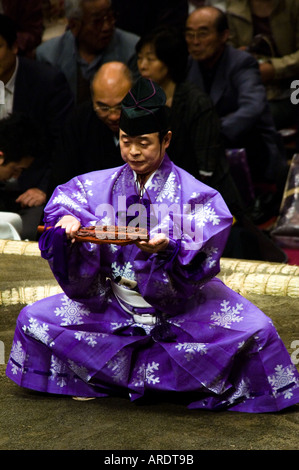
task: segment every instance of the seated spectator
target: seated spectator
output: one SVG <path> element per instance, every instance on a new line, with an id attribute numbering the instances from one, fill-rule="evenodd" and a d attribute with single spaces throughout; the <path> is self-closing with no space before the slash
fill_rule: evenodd
<path id="1" fill-rule="evenodd" d="M 188 51 L 184 37 L 176 29 L 160 27 L 140 39 L 136 46 L 138 67 L 141 76 L 151 79 L 163 88 L 167 99 L 166 103 L 170 111 L 170 121 L 173 134 L 168 153 L 173 162 L 190 173 L 195 177 L 218 190 L 232 211 L 237 199 L 240 205 L 239 197 L 229 171 L 229 167 L 221 141 L 220 128 L 220 121 L 209 96 L 198 88 L 197 86 L 186 81 L 186 75 L 188 59 Z"/>
<path id="2" fill-rule="evenodd" d="M 115 28 L 115 19 L 110 0 L 65 0 L 65 12 L 68 22 L 68 29 L 63 35 L 51 39 L 38 46 L 36 56 L 38 61 L 49 63 L 59 68 L 66 76 L 77 104 L 90 98 L 90 82 L 101 64 L 111 61 L 120 61 L 129 65 L 132 70 L 136 72 L 137 68 L 134 58 L 135 45 L 138 39 L 137 35 Z"/>
<path id="3" fill-rule="evenodd" d="M 119 104 L 132 86 L 132 79 L 130 71 L 126 65 L 120 62 L 109 62 L 102 65 L 95 75 L 91 85 L 92 101 L 90 100 L 77 106 L 72 115 L 68 118 L 63 130 L 53 163 L 53 190 L 59 184 L 65 183 L 72 178 L 84 173 L 118 166 L 122 163 L 119 146 L 119 121 L 121 109 Z"/>
<path id="4" fill-rule="evenodd" d="M 28 233 L 31 232 L 31 226 L 27 227 L 27 220 L 30 223 L 36 212 L 35 205 L 36 199 L 28 199 L 27 208 L 25 204 L 19 204 L 18 195 L 18 191 L 7 190 L 5 183 L 14 179 L 16 187 L 22 175 L 26 177 L 26 173 L 31 166 L 35 163 L 37 168 L 44 151 L 44 144 L 41 131 L 35 122 L 26 115 L 21 113 L 15 113 L 4 119 L 0 120 L 0 238 L 8 238 L 21 239 L 21 237 L 27 238 Z M 18 237 L 14 232 L 18 232 Z"/>
<path id="5" fill-rule="evenodd" d="M 0 13 L 5 14 L 13 20 L 16 26 L 17 32 L 17 37 L 18 51 L 19 55 L 30 57 L 34 57 L 34 52 L 37 46 L 41 43 L 43 31 L 43 17 L 42 0 L 0 0 Z"/>
<path id="6" fill-rule="evenodd" d="M 16 182 L 6 182 L 6 191 L 17 192 L 18 204 L 23 207 L 35 207 L 36 217 L 28 225 L 28 231 L 23 230 L 29 240 L 34 239 L 37 219 L 42 215 L 43 206 L 48 196 L 49 174 L 49 167 L 53 152 L 66 117 L 73 107 L 73 100 L 72 95 L 64 75 L 52 67 L 24 57 L 18 57 L 18 51 L 16 31 L 13 21 L 5 15 L 0 15 L 0 44 L 1 48 L 0 69 L 0 79 L 5 86 L 5 97 L 4 104 L 0 104 L 0 114 L 1 120 L 13 113 L 22 112 L 39 124 L 45 140 L 45 146 L 38 165 L 34 164 L 24 172 Z"/>
<path id="7" fill-rule="evenodd" d="M 227 7 L 228 22 L 230 30 L 230 42 L 234 47 L 245 49 L 258 59 L 260 72 L 267 91 L 267 96 L 276 127 L 281 129 L 298 123 L 298 108 L 291 103 L 290 96 L 291 91 L 290 85 L 293 80 L 298 79 L 299 69 L 299 3 L 291 0 L 241 0 L 237 1 L 227 0 Z"/>
<path id="8" fill-rule="evenodd" d="M 219 9 L 212 7 L 202 7 L 190 14 L 186 24 L 186 38 L 190 55 L 190 61 L 188 75 L 188 80 L 196 84 L 210 96 L 221 119 L 221 131 L 226 148 L 245 148 L 251 175 L 256 191 L 256 196 L 260 198 L 259 191 L 263 192 L 265 187 L 274 186 L 273 192 L 276 198 L 275 207 L 271 205 L 267 210 L 277 213 L 286 175 L 286 163 L 280 137 L 277 132 L 270 111 L 256 59 L 246 52 L 238 50 L 227 44 L 229 33 L 226 15 Z"/>
<path id="9" fill-rule="evenodd" d="M 154 0 L 141 2 L 140 0 L 112 0 L 112 5 L 116 14 L 116 26 L 125 30 L 136 34 L 139 36 L 146 34 L 156 27 L 163 25 L 167 25 L 183 29 L 188 15 L 188 0 Z"/>

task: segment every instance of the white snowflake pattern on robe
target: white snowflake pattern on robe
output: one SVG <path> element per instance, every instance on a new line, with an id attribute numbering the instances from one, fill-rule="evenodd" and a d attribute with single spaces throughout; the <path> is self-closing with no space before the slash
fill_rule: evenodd
<path id="1" fill-rule="evenodd" d="M 12 361 L 10 361 L 12 373 L 15 375 L 19 372 L 23 371 L 23 367 L 25 362 L 26 356 L 25 352 L 22 347 L 21 341 L 17 341 L 12 344 L 12 348 L 10 356 L 17 364 L 16 364 Z M 22 367 L 18 367 L 19 364 Z"/>
<path id="2" fill-rule="evenodd" d="M 293 396 L 292 389 L 295 385 L 296 389 L 299 385 L 295 378 L 294 373 L 296 369 L 294 364 L 284 367 L 281 363 L 275 367 L 275 374 L 268 376 L 268 380 L 273 390 L 273 393 L 275 397 L 283 393 L 284 398 L 289 399 Z M 294 386 L 291 388 L 292 384 Z"/>
<path id="3" fill-rule="evenodd" d="M 194 359 L 196 357 L 196 353 L 198 353 L 201 355 L 203 355 L 207 353 L 207 345 L 204 343 L 195 343 L 183 342 L 185 343 L 180 343 L 174 347 L 179 351 L 185 351 L 184 357 L 189 361 Z"/>
<path id="4" fill-rule="evenodd" d="M 221 326 L 225 328 L 231 328 L 231 324 L 235 322 L 240 322 L 244 319 L 240 315 L 240 313 L 243 309 L 243 303 L 236 303 L 236 306 L 231 306 L 229 300 L 223 300 L 220 305 L 221 305 L 221 311 L 217 313 L 215 312 L 211 315 L 211 319 L 215 325 Z"/>
<path id="5" fill-rule="evenodd" d="M 127 279 L 135 281 L 136 280 L 135 275 L 135 273 L 133 269 L 133 265 L 129 262 L 127 262 L 122 266 L 117 263 L 118 262 L 113 262 L 111 266 L 112 271 L 114 279 L 115 278 L 119 277 L 123 277 Z"/>
<path id="6" fill-rule="evenodd" d="M 91 379 L 91 375 L 89 374 L 88 373 L 88 369 L 83 366 L 81 366 L 77 364 L 73 361 L 72 360 L 68 360 L 68 364 L 70 369 L 79 377 L 84 381 L 87 382 Z"/>
<path id="7" fill-rule="evenodd" d="M 65 364 L 55 356 L 53 354 L 51 357 L 51 362 L 50 371 L 51 373 L 50 380 L 54 381 L 56 378 L 56 383 L 59 387 L 63 388 L 62 387 L 66 386 L 67 382 L 66 377 L 67 372 L 67 368 Z"/>
<path id="8" fill-rule="evenodd" d="M 178 203 L 180 199 L 179 192 L 181 188 L 180 184 L 176 181 L 176 177 L 174 173 L 172 171 L 165 182 L 161 191 L 157 197 L 157 202 L 161 202 L 165 199 L 169 200 L 171 202 Z M 151 185 L 149 185 L 149 188 L 151 188 Z"/>
<path id="9" fill-rule="evenodd" d="M 191 207 L 187 216 L 189 220 L 190 220 L 194 219 L 197 225 L 201 227 L 203 227 L 208 223 L 212 223 L 212 225 L 219 225 L 220 221 L 220 217 L 216 214 L 215 210 L 211 205 L 211 201 L 207 201 L 209 202 L 203 203 L 195 204 L 195 206 Z"/>
<path id="10" fill-rule="evenodd" d="M 105 333 L 95 333 L 82 331 L 78 331 L 74 333 L 75 338 L 79 341 L 86 342 L 88 346 L 95 347 L 98 343 L 97 339 L 105 337 L 109 335 Z"/>
<path id="11" fill-rule="evenodd" d="M 89 309 L 78 302 L 72 300 L 65 295 L 61 299 L 62 307 L 58 307 L 53 311 L 57 316 L 61 316 L 63 319 L 60 326 L 73 325 L 79 325 L 84 323 L 83 318 L 84 316 L 88 316 L 90 312 Z"/>
<path id="12" fill-rule="evenodd" d="M 153 361 L 152 363 L 146 363 L 148 364 L 143 363 L 138 369 L 137 374 L 137 376 L 133 384 L 134 386 L 139 387 L 143 387 L 145 383 L 151 384 L 155 384 L 160 382 L 160 377 L 155 375 L 157 370 L 158 372 L 159 368 L 159 363 L 157 363 Z"/>
<path id="13" fill-rule="evenodd" d="M 61 205 L 62 206 L 68 207 L 75 210 L 76 211 L 81 212 L 81 208 L 79 204 L 75 203 L 70 197 L 65 194 L 58 194 L 53 200 L 53 204 L 59 206 Z"/>
<path id="14" fill-rule="evenodd" d="M 237 385 L 235 392 L 231 395 L 228 401 L 230 402 L 228 403 L 233 403 L 237 401 L 238 399 L 243 398 L 250 398 L 250 382 L 248 378 L 244 379 L 242 379 Z"/>
<path id="15" fill-rule="evenodd" d="M 24 333 L 25 333 L 41 342 L 46 345 L 50 347 L 54 346 L 55 343 L 48 333 L 49 329 L 49 325 L 46 323 L 42 323 L 38 322 L 38 320 L 34 318 L 30 318 L 29 321 L 29 326 L 24 325 L 22 329 L 23 329 Z"/>
<path id="16" fill-rule="evenodd" d="M 123 382 L 125 383 L 128 378 L 130 370 L 130 355 L 129 351 L 121 350 L 112 359 L 107 362 L 107 367 L 111 370 L 112 374 L 113 381 L 119 383 L 119 384 Z"/>

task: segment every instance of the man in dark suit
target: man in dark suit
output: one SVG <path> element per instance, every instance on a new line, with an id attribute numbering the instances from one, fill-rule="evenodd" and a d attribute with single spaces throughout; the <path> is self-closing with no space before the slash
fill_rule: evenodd
<path id="1" fill-rule="evenodd" d="M 94 77 L 91 86 L 91 100 L 77 106 L 65 124 L 53 163 L 53 187 L 66 182 L 75 176 L 92 171 L 105 169 L 120 166 L 122 162 L 119 146 L 119 121 L 121 110 L 121 102 L 132 86 L 132 77 L 129 68 L 122 62 L 113 61 L 102 65 Z"/>
<path id="2" fill-rule="evenodd" d="M 10 199 L 11 204 L 6 210 L 20 213 L 23 220 L 23 238 L 35 239 L 36 228 L 42 215 L 44 205 L 49 195 L 48 190 L 51 160 L 54 149 L 65 120 L 73 105 L 72 95 L 64 75 L 48 65 L 40 64 L 33 60 L 18 56 L 17 36 L 14 24 L 6 15 L 0 15 L 0 79 L 5 88 L 4 104 L 0 104 L 0 118 L 2 119 L 16 112 L 25 113 L 39 125 L 45 144 L 42 157 L 36 160 L 17 180 L 9 181 L 1 188 L 0 196 L 3 201 L 5 195 L 6 205 Z"/>
<path id="3" fill-rule="evenodd" d="M 274 184 L 281 189 L 286 175 L 286 164 L 282 147 L 279 136 L 275 128 L 266 97 L 266 92 L 262 82 L 257 61 L 249 54 L 228 45 L 229 31 L 225 13 L 215 7 L 201 7 L 190 14 L 186 23 L 186 36 L 190 57 L 188 80 L 198 85 L 209 94 L 221 119 L 221 128 L 224 144 L 227 149 L 245 148 L 252 179 L 256 190 L 262 185 Z"/>

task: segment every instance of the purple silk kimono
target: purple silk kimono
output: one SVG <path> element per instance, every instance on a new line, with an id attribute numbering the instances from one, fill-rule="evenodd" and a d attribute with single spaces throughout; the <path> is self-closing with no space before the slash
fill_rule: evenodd
<path id="1" fill-rule="evenodd" d="M 39 240 L 42 256 L 47 259 L 64 292 L 26 306 L 20 313 L 7 369 L 7 376 L 21 386 L 49 393 L 100 397 L 118 394 L 129 396 L 131 401 L 158 393 L 175 392 L 176 397 L 183 397 L 189 408 L 224 409 L 246 412 L 274 412 L 299 402 L 299 375 L 271 320 L 247 300 L 227 287 L 215 277 L 219 270 L 219 260 L 229 234 L 232 218 L 221 196 L 173 164 L 166 155 L 160 167 L 149 181 L 142 199 L 143 215 L 138 219 L 140 224 L 146 223 L 152 237 L 158 228 L 169 228 L 170 243 L 166 251 L 153 254 L 146 253 L 133 244 L 122 246 L 114 244 L 69 243 L 62 229 L 48 229 Z M 117 168 L 82 175 L 56 188 L 45 210 L 45 224 L 52 227 L 63 215 L 71 214 L 80 220 L 82 225 L 111 224 L 135 224 L 132 206 L 140 201 L 133 173 L 128 165 Z M 117 296 L 119 288 L 137 297 L 137 305 Z M 120 279 L 125 281 L 128 287 L 121 286 Z"/>

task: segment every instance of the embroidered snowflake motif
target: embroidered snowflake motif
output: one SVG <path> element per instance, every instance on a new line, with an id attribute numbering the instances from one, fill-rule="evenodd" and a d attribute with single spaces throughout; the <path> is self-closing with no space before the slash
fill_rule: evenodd
<path id="1" fill-rule="evenodd" d="M 194 192 L 193 192 L 190 197 L 190 199 L 195 200 L 199 199 L 200 197 L 200 193 Z"/>
<path id="2" fill-rule="evenodd" d="M 104 301 L 111 302 L 111 298 L 108 297 L 111 293 L 111 291 L 110 286 L 107 286 L 103 284 L 103 280 L 101 279 L 95 279 L 95 280 L 90 286 L 87 291 L 87 296 L 90 297 L 98 296 L 100 297 L 100 301 Z"/>
<path id="3" fill-rule="evenodd" d="M 44 344 L 49 345 L 51 348 L 54 344 L 53 339 L 50 337 L 48 333 L 49 329 L 49 325 L 45 323 L 41 324 L 36 319 L 32 318 L 29 319 L 30 326 L 23 326 L 23 331 L 30 336 L 34 337 L 36 339 Z"/>
<path id="4" fill-rule="evenodd" d="M 156 192 L 163 188 L 164 183 L 164 179 L 163 174 L 161 170 L 157 170 L 154 176 L 150 182 L 148 184 L 148 189 L 150 189 Z"/>
<path id="5" fill-rule="evenodd" d="M 171 202 L 175 202 L 175 203 L 179 202 L 179 198 L 178 191 L 180 189 L 180 185 L 176 182 L 176 177 L 175 175 L 172 171 L 169 176 L 165 182 L 161 191 L 157 198 L 157 202 L 163 202 L 163 199 L 167 199 Z"/>
<path id="6" fill-rule="evenodd" d="M 121 247 L 119 245 L 113 244 L 108 244 L 108 247 L 112 254 L 116 253 Z"/>
<path id="7" fill-rule="evenodd" d="M 87 188 L 88 188 L 88 187 L 93 185 L 93 181 L 91 180 L 86 179 L 83 183 L 84 187 Z"/>
<path id="8" fill-rule="evenodd" d="M 84 315 L 88 316 L 90 312 L 88 309 L 81 304 L 70 299 L 66 296 L 63 296 L 62 301 L 63 306 L 59 308 L 57 307 L 54 312 L 56 315 L 62 317 L 63 319 L 61 326 L 72 325 L 79 325 L 83 323 L 82 319 Z"/>
<path id="9" fill-rule="evenodd" d="M 127 320 L 124 322 L 111 322 L 110 326 L 111 324 L 112 331 L 115 331 L 119 329 L 123 328 L 132 324 L 133 322 L 133 320 L 129 319 L 131 320 Z"/>
<path id="10" fill-rule="evenodd" d="M 81 331 L 77 331 L 74 335 L 77 340 L 80 341 L 86 342 L 88 346 L 94 347 L 97 343 L 97 339 L 100 338 L 102 338 L 108 336 L 107 334 L 103 333 L 94 333 Z"/>
<path id="11" fill-rule="evenodd" d="M 87 194 L 90 196 L 94 195 L 93 194 L 92 190 L 89 187 L 93 185 L 93 181 L 87 179 L 84 181 L 77 180 L 76 185 L 79 187 L 80 191 L 81 197 L 83 197 L 83 193 Z"/>
<path id="12" fill-rule="evenodd" d="M 24 363 L 25 361 L 26 355 L 22 347 L 22 345 L 20 341 L 15 342 L 17 343 L 14 342 L 12 346 L 11 355 L 10 353 L 11 358 L 15 361 L 23 368 Z M 11 361 L 12 363 L 11 368 L 12 374 L 16 375 L 20 369 L 19 369 L 17 365 Z"/>
<path id="13" fill-rule="evenodd" d="M 204 260 L 204 264 L 208 265 L 209 268 L 211 268 L 215 265 L 218 258 L 217 257 L 219 249 L 211 246 L 211 247 L 205 249 L 204 252 L 206 253 L 207 257 L 205 261 Z M 215 258 L 217 259 L 214 259 Z"/>
<path id="14" fill-rule="evenodd" d="M 215 213 L 215 209 L 211 206 L 211 202 L 208 202 L 204 204 L 196 204 L 189 214 L 188 217 L 190 219 L 194 218 L 197 225 L 203 227 L 208 223 L 212 223 L 212 225 L 217 225 L 220 223 L 220 219 L 218 215 Z"/>
<path id="15" fill-rule="evenodd" d="M 179 351 L 183 350 L 187 353 L 183 355 L 187 360 L 188 361 L 193 360 L 197 352 L 201 354 L 199 355 L 203 355 L 207 353 L 207 345 L 204 343 L 180 343 L 174 347 Z"/>
<path id="16" fill-rule="evenodd" d="M 70 197 L 64 194 L 60 194 L 53 199 L 53 205 L 63 206 L 65 207 L 69 207 L 80 212 L 81 212 L 81 210 L 80 205 L 79 205 L 73 201 Z"/>
<path id="17" fill-rule="evenodd" d="M 85 196 L 86 195 L 84 195 L 79 191 L 75 192 L 72 193 L 72 198 L 76 199 L 77 201 L 78 199 L 78 202 L 83 204 L 83 203 L 87 204 L 87 200 Z"/>
<path id="18" fill-rule="evenodd" d="M 83 366 L 80 366 L 73 361 L 72 360 L 68 360 L 68 364 L 70 369 L 79 377 L 83 380 L 87 382 L 91 379 L 91 377 L 88 373 L 88 369 Z"/>
<path id="19" fill-rule="evenodd" d="M 51 373 L 50 380 L 54 381 L 56 378 L 56 382 L 58 386 L 62 387 L 66 386 L 66 378 L 67 368 L 65 364 L 55 356 L 51 356 L 51 364 L 50 371 Z"/>
<path id="20" fill-rule="evenodd" d="M 149 384 L 155 384 L 160 382 L 160 378 L 159 377 L 155 375 L 155 371 L 159 371 L 159 363 L 157 363 L 153 361 L 151 364 L 149 362 L 147 365 L 144 363 L 140 366 L 137 372 L 137 376 L 135 381 L 134 386 L 140 387 L 144 386 L 145 381 Z"/>
<path id="21" fill-rule="evenodd" d="M 115 278 L 120 276 L 130 280 L 136 280 L 135 278 L 135 274 L 133 270 L 133 265 L 129 262 L 125 263 L 124 266 L 119 266 L 116 261 L 111 265 L 113 276 Z"/>
<path id="22" fill-rule="evenodd" d="M 107 362 L 107 366 L 109 370 L 111 368 L 113 381 L 119 383 L 123 382 L 128 378 L 130 367 L 130 363 L 129 358 L 130 354 L 122 349 L 114 358 Z"/>
<path id="23" fill-rule="evenodd" d="M 134 176 L 129 167 L 124 167 L 123 171 L 119 174 L 117 170 L 112 176 L 113 177 L 110 178 L 115 180 L 112 190 L 113 193 L 119 193 L 126 194 L 126 187 L 132 188 L 132 187 L 135 183 L 135 181 Z"/>
<path id="24" fill-rule="evenodd" d="M 243 310 L 243 304 L 239 303 L 237 303 L 235 307 L 230 306 L 230 302 L 225 300 L 223 300 L 220 305 L 221 305 L 221 312 L 218 313 L 214 312 L 211 316 L 211 320 L 214 320 L 214 324 L 226 328 L 230 328 L 232 323 L 237 322 L 243 321 L 243 317 L 239 316 L 241 311 Z"/>
<path id="25" fill-rule="evenodd" d="M 238 385 L 236 389 L 232 396 L 229 398 L 229 402 L 232 403 L 239 399 L 240 398 L 250 398 L 250 383 L 248 379 L 244 380 L 243 378 Z"/>
<path id="26" fill-rule="evenodd" d="M 275 370 L 275 374 L 268 376 L 268 380 L 273 389 L 273 393 L 275 397 L 281 393 L 284 395 L 284 398 L 289 399 L 294 395 L 288 386 L 295 385 L 296 380 L 294 376 L 295 366 L 291 365 L 284 367 L 281 365 L 277 365 L 274 370 Z M 282 389 L 287 388 L 284 390 Z"/>

